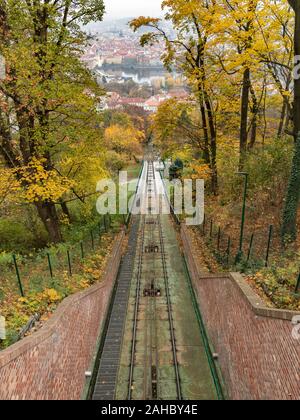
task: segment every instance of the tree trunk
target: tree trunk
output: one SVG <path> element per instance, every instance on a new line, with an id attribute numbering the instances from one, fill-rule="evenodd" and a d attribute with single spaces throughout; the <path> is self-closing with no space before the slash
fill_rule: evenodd
<path id="1" fill-rule="evenodd" d="M 257 129 L 258 123 L 257 125 L 258 120 L 258 116 L 260 109 L 259 104 L 253 87 L 251 84 L 250 90 L 252 98 L 252 116 L 251 133 L 250 140 L 249 144 L 247 148 L 248 150 L 252 150 L 256 142 L 257 134 Z"/>
<path id="2" fill-rule="evenodd" d="M 214 123 L 214 119 L 213 110 L 207 92 L 204 92 L 205 101 L 205 105 L 207 110 L 208 117 L 208 121 L 210 132 L 210 158 L 212 175 L 211 178 L 211 189 L 213 194 L 218 195 L 218 182 L 217 159 L 217 133 L 216 128 Z"/>
<path id="3" fill-rule="evenodd" d="M 295 143 L 297 140 L 298 136 L 300 132 L 300 77 L 294 79 L 294 100 L 293 115 L 294 129 L 294 133 Z M 294 41 L 295 55 L 299 60 L 300 56 L 300 0 L 295 0 L 295 28 Z"/>
<path id="4" fill-rule="evenodd" d="M 5 115 L 0 109 L 0 136 L 2 140 L 0 143 L 0 153 L 3 157 L 7 166 L 10 168 L 16 168 L 20 166 L 20 162 L 18 158 L 17 154 L 13 147 L 13 139 L 9 127 L 9 119 L 8 115 Z"/>
<path id="5" fill-rule="evenodd" d="M 246 68 L 243 75 L 242 95 L 241 102 L 241 113 L 240 136 L 240 169 L 242 169 L 245 155 L 247 150 L 248 134 L 248 123 L 249 101 L 249 97 L 251 84 L 250 75 L 250 69 Z"/>
<path id="6" fill-rule="evenodd" d="M 216 160 L 214 157 L 212 160 L 211 169 L 212 173 L 211 178 L 211 189 L 213 194 L 216 195 L 218 194 L 218 172 L 217 167 Z"/>
<path id="7" fill-rule="evenodd" d="M 202 102 L 200 110 L 201 114 L 203 127 L 204 137 L 204 152 L 203 154 L 204 160 L 206 164 L 210 164 L 209 142 L 207 123 L 205 109 Z"/>
<path id="8" fill-rule="evenodd" d="M 60 202 L 61 208 L 63 212 L 67 217 L 70 223 L 72 222 L 72 220 L 70 212 L 66 202 L 65 203 L 62 199 Z"/>
<path id="9" fill-rule="evenodd" d="M 291 172 L 283 216 L 282 231 L 282 237 L 283 241 L 289 240 L 294 241 L 297 237 L 297 216 L 300 194 L 300 78 L 295 77 L 294 80 L 294 95 L 293 118 L 293 130 L 295 141 L 295 150 L 293 159 Z M 291 0 L 289 1 L 295 12 L 295 26 L 294 39 L 295 55 L 298 59 L 300 56 L 300 0 Z"/>
<path id="10" fill-rule="evenodd" d="M 209 136 L 208 129 L 207 120 L 204 102 L 204 98 L 202 86 L 202 81 L 198 79 L 198 93 L 199 103 L 200 115 L 200 119 L 202 122 L 202 127 L 204 138 L 204 144 L 203 157 L 206 164 L 210 165 L 210 161 L 209 142 Z"/>
<path id="11" fill-rule="evenodd" d="M 285 100 L 283 100 L 282 108 L 281 112 L 280 121 L 278 129 L 277 137 L 280 138 L 282 137 L 284 130 L 286 118 L 287 109 L 287 105 Z"/>
<path id="12" fill-rule="evenodd" d="M 284 212 L 283 218 L 282 231 L 282 238 L 284 242 L 288 241 L 292 241 L 296 240 L 297 236 L 297 216 L 300 194 L 300 188 L 299 190 L 300 182 L 300 132 L 296 142 L 295 148 L 295 152 L 292 165 L 292 170 L 289 183 L 287 195 Z"/>
<path id="13" fill-rule="evenodd" d="M 44 225 L 49 235 L 50 243 L 58 243 L 62 241 L 62 237 L 60 229 L 59 222 L 56 209 L 55 204 L 50 202 L 37 202 L 36 206 L 39 216 L 43 222 Z"/>
<path id="14" fill-rule="evenodd" d="M 257 132 L 257 114 L 254 114 L 253 117 L 250 140 L 248 147 L 248 150 L 252 150 L 256 142 Z"/>
<path id="15" fill-rule="evenodd" d="M 212 129 L 211 138 L 209 131 L 209 125 L 211 129 L 211 122 L 213 123 L 213 116 L 208 97 L 203 88 L 203 81 L 198 81 L 198 91 L 199 103 L 200 115 L 202 123 L 202 127 L 204 138 L 203 158 L 205 163 L 208 165 L 211 171 L 211 190 L 213 194 L 217 194 L 218 186 L 218 180 L 216 160 L 216 140 L 215 142 L 216 135 L 214 125 L 212 123 Z M 209 105 L 207 110 L 207 104 Z"/>

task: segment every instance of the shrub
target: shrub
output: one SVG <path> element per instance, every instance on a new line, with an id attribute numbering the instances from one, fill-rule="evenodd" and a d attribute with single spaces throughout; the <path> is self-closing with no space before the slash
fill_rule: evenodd
<path id="1" fill-rule="evenodd" d="M 0 250 L 5 251 L 10 251 L 23 252 L 26 250 L 34 248 L 36 244 L 34 234 L 28 230 L 25 225 L 21 223 L 14 220 L 4 218 L 0 220 Z"/>
<path id="2" fill-rule="evenodd" d="M 259 191 L 265 192 L 269 197 L 274 198 L 278 197 L 278 191 L 284 190 L 289 179 L 291 163 L 293 152 L 293 145 L 292 141 L 286 139 L 278 140 L 267 144 L 263 147 L 258 147 L 249 152 L 246 158 L 244 166 L 244 170 L 249 173 L 249 193 L 254 196 Z M 223 204 L 233 201 L 239 197 L 243 183 L 243 179 L 237 175 L 239 161 L 238 156 L 233 147 L 228 146 L 220 149 L 218 159 L 218 163 L 220 179 L 220 192 Z"/>

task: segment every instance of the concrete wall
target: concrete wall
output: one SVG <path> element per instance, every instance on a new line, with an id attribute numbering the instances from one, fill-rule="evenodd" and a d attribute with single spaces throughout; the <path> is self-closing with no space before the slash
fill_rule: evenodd
<path id="1" fill-rule="evenodd" d="M 96 344 L 106 314 L 113 286 L 117 275 L 122 252 L 124 233 L 122 233 L 113 248 L 112 254 L 107 264 L 105 272 L 100 283 L 85 291 L 69 297 L 61 303 L 55 313 L 41 330 L 4 351 L 0 352 L 0 399 L 16 400 L 22 399 L 63 400 L 70 399 L 77 400 L 81 398 L 85 384 L 85 371 L 89 369 L 96 349 Z"/>
<path id="2" fill-rule="evenodd" d="M 201 272 L 201 268 L 197 263 L 197 256 L 189 237 L 187 228 L 183 227 L 181 233 L 184 251 L 197 295 L 200 308 L 209 336 L 215 351 L 219 354 L 219 362 L 229 398 L 236 400 L 300 400 L 300 341 L 293 339 L 292 334 L 293 325 L 290 320 L 295 313 L 287 311 L 278 311 L 266 308 L 262 301 L 250 288 L 240 275 L 208 275 Z"/>

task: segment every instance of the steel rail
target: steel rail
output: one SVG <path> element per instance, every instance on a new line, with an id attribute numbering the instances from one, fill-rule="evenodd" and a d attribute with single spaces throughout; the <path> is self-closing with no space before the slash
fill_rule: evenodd
<path id="1" fill-rule="evenodd" d="M 177 355 L 175 331 L 172 312 L 172 306 L 169 286 L 169 282 L 166 259 L 163 234 L 160 215 L 159 213 L 157 216 L 157 224 L 161 255 L 162 265 L 167 307 L 170 330 L 173 359 L 175 374 L 177 396 L 178 400 L 182 400 L 182 393 L 180 376 L 179 371 L 179 365 Z M 141 234 L 140 245 L 140 252 L 137 267 L 138 267 L 135 304 L 133 326 L 133 333 L 131 353 L 131 358 L 128 389 L 128 400 L 132 400 L 132 395 L 134 388 L 134 380 L 135 360 L 138 330 L 137 329 L 140 304 L 141 291 L 143 267 L 143 259 L 145 243 L 146 219 L 144 215 L 142 221 L 140 230 Z M 155 180 L 155 173 L 153 161 L 148 162 L 146 181 L 148 188 L 150 176 L 151 175 L 153 185 L 151 189 L 154 190 L 154 195 L 157 196 L 157 190 Z M 152 337 L 153 333 L 153 327 L 152 322 L 156 322 L 156 314 L 154 314 L 154 319 L 151 318 L 150 339 L 151 345 L 150 354 L 151 364 L 150 368 L 152 369 L 153 355 L 152 340 L 156 337 Z M 153 227 L 151 233 L 153 238 L 154 229 Z M 157 334 L 156 327 L 154 329 L 155 335 Z M 151 391 L 151 397 L 153 397 L 153 391 Z M 158 360 L 156 354 L 156 365 Z M 156 304 L 154 309 L 156 313 Z"/>
<path id="2" fill-rule="evenodd" d="M 158 221 L 160 237 L 161 252 L 162 258 L 163 268 L 164 274 L 164 278 L 166 293 L 168 311 L 168 315 L 170 327 L 171 338 L 173 358 L 175 372 L 177 393 L 178 400 L 182 400 L 182 393 L 180 376 L 179 371 L 179 365 L 177 357 L 176 339 L 175 335 L 175 331 L 172 313 L 172 306 L 169 287 L 169 282 L 167 270 L 165 252 L 164 248 L 163 235 L 160 217 L 158 214 Z"/>
<path id="3" fill-rule="evenodd" d="M 168 274 L 166 260 L 162 227 L 161 221 L 160 210 L 157 218 L 159 234 L 160 247 L 162 260 L 163 272 L 166 295 L 167 302 L 168 316 L 170 326 L 171 342 L 172 346 L 173 360 L 175 372 L 176 384 L 177 394 L 178 400 L 182 400 L 182 393 L 180 376 L 179 371 L 179 365 L 177 357 L 176 339 L 175 335 L 175 331 L 172 313 L 172 304 L 170 295 Z M 154 174 L 154 187 L 156 190 L 155 177 L 155 171 Z"/>
<path id="4" fill-rule="evenodd" d="M 156 298 L 148 297 L 148 301 L 150 298 L 150 316 L 151 314 L 150 323 L 150 353 L 149 357 L 150 361 L 151 382 L 150 386 L 151 400 L 158 399 L 158 371 L 158 347 L 157 324 L 157 317 Z M 153 161 L 151 160 L 149 164 L 150 170 L 152 176 L 151 195 L 149 197 L 150 191 L 150 186 L 148 186 L 148 208 L 152 208 L 153 192 L 155 189 L 155 174 L 154 170 Z M 151 225 L 150 230 L 150 243 L 153 244 L 155 235 L 154 234 L 155 229 L 154 225 Z M 153 280 L 153 287 L 155 291 L 156 280 L 155 277 L 155 254 L 153 254 L 153 271 L 154 275 Z M 155 382 L 155 395 L 154 392 L 154 380 Z M 152 219 L 152 213 L 151 216 Z"/>
<path id="5" fill-rule="evenodd" d="M 141 239 L 141 243 L 139 259 L 138 266 L 137 281 L 136 294 L 134 314 L 133 331 L 132 346 L 131 351 L 131 355 L 130 372 L 129 377 L 128 400 L 132 399 L 133 384 L 134 374 L 134 366 L 136 350 L 137 336 L 137 331 L 138 317 L 140 301 L 141 281 L 142 276 L 143 256 L 143 251 L 145 235 L 145 216 L 143 216 L 141 230 L 142 234 Z"/>
<path id="6" fill-rule="evenodd" d="M 143 216 L 141 226 L 141 233 L 140 250 L 138 264 L 137 282 L 135 304 L 133 326 L 133 333 L 131 353 L 130 370 L 129 377 L 128 394 L 127 399 L 130 400 L 132 399 L 132 395 L 134 379 L 134 369 L 137 339 L 137 332 L 138 318 L 140 302 L 141 282 L 142 278 L 143 260 L 144 251 L 145 235 L 145 216 Z M 149 166 L 148 164 L 147 171 L 146 182 L 148 183 Z"/>

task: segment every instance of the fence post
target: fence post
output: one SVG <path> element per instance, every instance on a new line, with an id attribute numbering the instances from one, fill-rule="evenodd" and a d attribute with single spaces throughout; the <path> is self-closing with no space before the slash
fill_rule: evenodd
<path id="1" fill-rule="evenodd" d="M 230 259 L 231 243 L 231 238 L 229 235 L 228 239 L 227 252 L 227 265 L 229 266 Z"/>
<path id="2" fill-rule="evenodd" d="M 270 248 L 272 239 L 273 231 L 273 225 L 270 225 L 269 232 L 268 242 L 266 258 L 265 265 L 265 267 L 268 267 L 269 260 Z"/>
<path id="3" fill-rule="evenodd" d="M 213 219 L 211 219 L 210 226 L 210 239 L 212 239 L 213 233 Z"/>
<path id="4" fill-rule="evenodd" d="M 14 253 L 13 258 L 14 264 L 16 272 L 19 288 L 21 296 L 24 297 L 24 292 L 22 284 L 19 270 L 17 262 L 16 256 Z"/>
<path id="5" fill-rule="evenodd" d="M 220 249 L 221 233 L 221 227 L 218 228 L 218 232 L 217 247 L 218 252 Z"/>
<path id="6" fill-rule="evenodd" d="M 51 261 L 51 257 L 49 253 L 47 253 L 48 265 L 50 273 L 51 278 L 53 278 L 53 273 Z"/>
<path id="7" fill-rule="evenodd" d="M 25 296 L 24 291 L 22 284 L 20 273 L 18 265 L 16 256 L 15 255 L 14 253 L 13 258 L 16 271 L 17 277 L 18 282 L 21 295 L 23 297 Z"/>
<path id="8" fill-rule="evenodd" d="M 239 246 L 239 250 L 236 257 L 236 264 L 240 262 L 243 256 L 243 250 L 244 232 L 245 224 L 246 206 L 248 183 L 249 174 L 245 172 L 238 172 L 238 175 L 244 176 L 245 178 L 244 184 L 243 203 L 241 220 L 240 241 Z"/>
<path id="9" fill-rule="evenodd" d="M 251 255 L 253 244 L 254 238 L 254 234 L 252 234 L 249 247 L 247 258 L 247 263 L 249 262 Z"/>
<path id="10" fill-rule="evenodd" d="M 67 256 L 68 262 L 69 274 L 71 278 L 72 276 L 72 268 L 70 255 L 70 251 L 68 249 L 67 251 Z"/>
<path id="11" fill-rule="evenodd" d="M 92 247 L 93 251 L 95 249 L 94 244 L 94 235 L 92 229 L 90 233 L 91 235 L 91 239 Z"/>
<path id="12" fill-rule="evenodd" d="M 295 293 L 297 294 L 299 290 L 300 286 L 300 272 L 298 278 L 297 283 L 295 289 Z"/>

